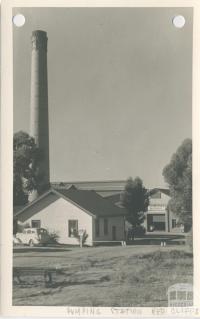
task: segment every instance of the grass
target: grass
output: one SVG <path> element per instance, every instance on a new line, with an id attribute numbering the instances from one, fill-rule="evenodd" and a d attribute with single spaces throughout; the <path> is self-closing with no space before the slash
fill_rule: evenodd
<path id="1" fill-rule="evenodd" d="M 44 287 L 43 278 L 39 277 L 23 276 L 24 284 L 13 283 L 13 305 L 20 305 L 79 306 L 139 306 L 143 307 L 154 306 L 167 306 L 167 298 L 166 294 L 168 286 L 178 283 L 192 283 L 193 271 L 193 263 L 192 254 L 186 250 L 185 246 L 168 247 L 162 248 L 158 246 L 128 246 L 125 248 L 119 247 L 74 248 L 60 249 L 50 249 L 45 251 L 34 249 L 14 253 L 14 266 L 23 267 L 27 266 L 36 267 L 58 266 L 65 269 L 62 275 L 57 276 L 50 287 Z"/>

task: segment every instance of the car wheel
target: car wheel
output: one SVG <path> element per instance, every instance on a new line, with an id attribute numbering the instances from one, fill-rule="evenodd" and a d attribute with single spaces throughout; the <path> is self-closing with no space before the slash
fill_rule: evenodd
<path id="1" fill-rule="evenodd" d="M 34 247 L 34 243 L 33 240 L 30 240 L 29 242 L 29 246 L 32 247 Z"/>

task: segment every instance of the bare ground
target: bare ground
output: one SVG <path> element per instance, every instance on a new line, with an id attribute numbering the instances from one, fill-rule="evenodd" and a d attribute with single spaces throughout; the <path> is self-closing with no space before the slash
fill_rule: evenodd
<path id="1" fill-rule="evenodd" d="M 14 279 L 13 292 L 13 305 L 52 306 L 119 306 L 142 306 L 146 307 L 151 306 L 167 306 L 167 297 L 166 293 L 169 286 L 176 283 L 192 283 L 193 271 L 193 264 L 192 253 L 188 252 L 185 246 L 162 247 L 149 245 L 147 246 L 136 245 L 124 247 L 117 246 L 113 247 L 79 248 L 22 248 L 15 251 L 13 260 L 14 266 L 21 267 L 53 267 L 64 268 L 63 274 L 55 276 L 52 286 L 45 287 L 43 278 L 40 276 L 24 276 L 22 285 L 18 283 Z"/>

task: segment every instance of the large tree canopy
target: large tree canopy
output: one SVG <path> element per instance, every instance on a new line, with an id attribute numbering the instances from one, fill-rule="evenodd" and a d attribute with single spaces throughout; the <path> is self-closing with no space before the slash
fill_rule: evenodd
<path id="1" fill-rule="evenodd" d="M 143 184 L 142 180 L 138 177 L 134 178 L 136 179 L 129 178 L 126 183 L 125 188 L 121 196 L 121 202 L 122 204 L 126 209 L 128 213 L 127 220 L 134 226 L 140 225 L 144 220 L 144 213 L 147 209 L 149 202 L 147 189 L 143 186 Z"/>
<path id="2" fill-rule="evenodd" d="M 186 139 L 177 150 L 173 155 L 169 164 L 165 167 L 163 171 L 163 175 L 165 179 L 169 186 L 171 198 L 169 202 L 169 208 L 178 216 L 180 221 L 191 226 L 192 222 L 192 139 Z"/>
<path id="3" fill-rule="evenodd" d="M 14 205 L 24 205 L 28 200 L 28 192 L 37 189 L 37 179 L 35 170 L 33 168 L 33 163 L 37 162 L 39 158 L 39 151 L 35 144 L 34 139 L 26 133 L 22 131 L 20 131 L 14 134 L 13 145 L 13 171 L 13 195 Z"/>

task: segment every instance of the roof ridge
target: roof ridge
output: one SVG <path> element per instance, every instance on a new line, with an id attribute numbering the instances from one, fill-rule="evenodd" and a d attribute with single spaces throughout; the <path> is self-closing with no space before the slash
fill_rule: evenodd
<path id="1" fill-rule="evenodd" d="M 126 180 L 115 180 L 109 179 L 111 180 L 93 180 L 77 181 L 52 181 L 51 184 L 58 183 L 64 183 L 68 184 L 81 183 L 102 183 L 117 182 L 126 182 Z"/>
<path id="2" fill-rule="evenodd" d="M 73 190 L 69 189 L 61 189 L 63 190 L 57 189 L 59 190 L 54 190 L 58 193 L 59 193 L 80 206 L 81 207 L 85 209 L 83 202 L 81 203 L 79 202 L 81 201 L 70 197 L 70 192 L 71 194 L 71 195 L 75 192 L 79 193 L 79 194 L 83 193 L 82 194 L 86 193 L 89 194 L 95 194 L 96 197 L 100 200 L 105 203 L 119 212 L 120 212 L 124 211 L 123 208 L 117 206 L 110 201 L 100 195 L 94 190 L 85 190 L 77 189 Z M 88 210 L 90 209 L 86 208 L 87 211 L 90 211 Z"/>
<path id="3" fill-rule="evenodd" d="M 98 194 L 95 190 L 82 190 L 74 188 L 70 189 L 65 188 L 61 189 L 54 187 L 50 187 L 48 191 L 47 191 L 41 195 L 36 199 L 25 206 L 17 212 L 15 216 L 17 216 L 22 213 L 23 213 L 32 206 L 36 204 L 46 196 L 53 193 L 59 197 L 61 197 L 67 201 L 73 203 L 73 205 L 77 206 L 84 211 L 89 214 L 93 216 L 97 216 L 101 217 L 105 216 L 109 217 L 120 216 L 124 216 L 125 212 L 123 208 L 117 206 L 102 196 Z"/>

